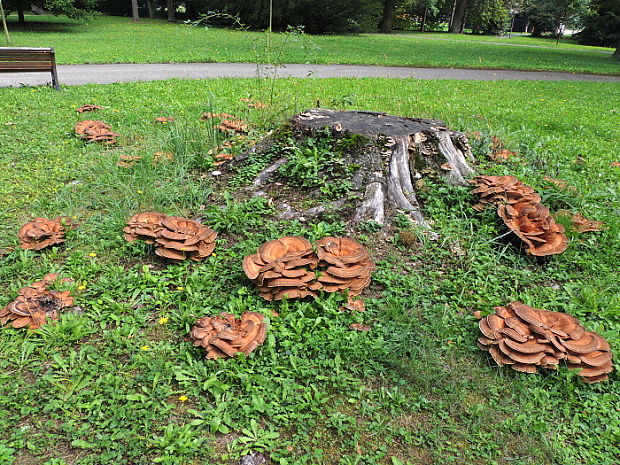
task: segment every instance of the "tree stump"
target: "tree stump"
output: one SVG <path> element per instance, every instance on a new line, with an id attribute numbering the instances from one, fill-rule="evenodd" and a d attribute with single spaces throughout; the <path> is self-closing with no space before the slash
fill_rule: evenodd
<path id="1" fill-rule="evenodd" d="M 468 185 L 467 180 L 474 172 L 466 160 L 474 161 L 466 135 L 447 128 L 443 122 L 435 120 L 400 117 L 382 113 L 361 111 L 337 111 L 325 109 L 312 109 L 293 117 L 290 121 L 292 132 L 298 138 L 310 137 L 323 133 L 328 127 L 335 139 L 356 135 L 363 137 L 362 149 L 345 154 L 345 162 L 359 167 L 352 176 L 351 184 L 361 199 L 347 220 L 353 224 L 365 221 L 373 221 L 381 225 L 389 223 L 394 214 L 401 212 L 409 215 L 412 220 L 425 228 L 429 226 L 422 213 L 414 187 L 421 178 L 428 175 L 439 177 L 451 185 Z M 260 196 L 274 174 L 287 162 L 287 158 L 279 158 L 256 176 L 250 189 Z M 299 213 L 299 216 L 313 216 L 325 210 L 322 205 Z"/>

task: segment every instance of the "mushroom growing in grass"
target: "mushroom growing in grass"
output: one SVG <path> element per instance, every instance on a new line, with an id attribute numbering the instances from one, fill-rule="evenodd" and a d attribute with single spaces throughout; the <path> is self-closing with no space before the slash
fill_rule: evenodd
<path id="1" fill-rule="evenodd" d="M 40 250 L 53 245 L 61 244 L 66 240 L 65 236 L 66 228 L 71 228 L 71 218 L 58 217 L 54 219 L 37 218 L 21 227 L 17 235 L 20 242 L 20 248 L 28 250 Z"/>
<path id="2" fill-rule="evenodd" d="M 77 135 L 88 143 L 95 142 L 103 142 L 107 144 L 116 144 L 119 134 L 111 131 L 111 126 L 101 121 L 93 120 L 87 120 L 76 123 L 74 130 Z"/>
<path id="3" fill-rule="evenodd" d="M 549 209 L 540 203 L 541 198 L 531 187 L 526 185 L 513 176 L 479 176 L 470 181 L 478 187 L 470 192 L 480 197 L 479 202 L 472 207 L 480 212 L 489 204 L 497 206 L 497 213 L 509 229 L 526 244 L 526 252 L 531 255 L 538 256 L 544 256 L 562 253 L 568 246 L 568 240 L 565 234 L 564 226 L 556 222 L 550 213 Z"/>
<path id="4" fill-rule="evenodd" d="M 265 300 L 280 300 L 284 298 L 292 298 L 317 297 L 316 291 L 321 287 L 315 281 L 314 270 L 317 266 L 318 260 L 310 242 L 301 236 L 286 236 L 265 243 L 259 248 L 257 253 L 244 257 L 243 268 L 246 276 L 258 285 L 259 293 Z"/>
<path id="5" fill-rule="evenodd" d="M 123 230 L 125 239 L 130 242 L 139 239 L 156 246 L 155 253 L 164 258 L 177 262 L 187 259 L 200 261 L 213 253 L 216 243 L 217 233 L 207 226 L 197 221 L 181 217 L 171 216 L 156 212 L 144 212 L 132 216 Z"/>
<path id="6" fill-rule="evenodd" d="M 246 312 L 237 320 L 232 314 L 223 312 L 217 316 L 207 316 L 200 318 L 190 331 L 190 338 L 196 346 L 202 346 L 206 351 L 206 358 L 211 359 L 234 357 L 240 352 L 248 355 L 264 342 L 267 328 L 262 314 L 255 312 Z"/>
<path id="7" fill-rule="evenodd" d="M 370 282 L 370 277 L 374 264 L 369 260 L 367 250 L 353 238 L 341 238 L 327 237 L 317 241 L 316 253 L 308 240 L 299 236 L 286 236 L 265 243 L 259 248 L 257 253 L 244 257 L 243 268 L 246 276 L 258 285 L 259 294 L 266 300 L 280 300 L 284 298 L 294 298 L 317 297 L 317 291 L 322 290 L 329 292 L 347 291 L 352 295 L 359 295 Z"/>
<path id="8" fill-rule="evenodd" d="M 508 365 L 514 370 L 526 373 L 536 373 L 539 368 L 556 369 L 560 361 L 564 360 L 570 368 L 578 369 L 585 382 L 592 383 L 606 380 L 612 369 L 612 356 L 610 346 L 604 338 L 595 332 L 587 331 L 576 318 L 565 313 L 547 311 L 528 306 L 515 300 L 504 307 L 495 307 L 496 311 L 479 321 L 480 336 L 476 344 L 483 350 L 488 351 L 496 363 L 500 366 Z"/>
<path id="9" fill-rule="evenodd" d="M 30 286 L 22 288 L 18 291 L 18 297 L 13 301 L 0 310 L 0 324 L 5 325 L 9 324 L 15 328 L 29 327 L 31 329 L 36 329 L 52 320 L 57 320 L 59 317 L 59 311 L 73 305 L 74 301 L 69 291 L 50 290 L 47 288 L 60 278 L 57 274 L 48 274 L 40 281 L 34 282 Z M 66 282 L 71 280 L 65 279 L 60 280 Z"/>

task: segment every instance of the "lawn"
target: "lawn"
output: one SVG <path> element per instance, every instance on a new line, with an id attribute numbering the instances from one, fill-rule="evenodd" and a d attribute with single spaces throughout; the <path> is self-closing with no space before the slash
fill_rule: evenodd
<path id="1" fill-rule="evenodd" d="M 613 53 L 613 49 L 608 47 L 586 46 L 578 44 L 577 41 L 569 38 L 562 38 L 557 45 L 555 38 L 514 35 L 512 37 L 502 36 L 470 34 L 454 34 L 438 32 L 433 32 L 421 33 L 413 31 L 394 31 L 398 34 L 406 34 L 417 38 L 438 39 L 443 39 L 453 41 L 459 40 L 464 41 L 488 42 L 502 44 L 530 45 L 541 47 L 547 47 L 555 49 L 565 48 L 583 51 L 588 51 L 597 53 L 602 52 Z"/>
<path id="2" fill-rule="evenodd" d="M 620 462 L 620 381 L 616 370 L 608 382 L 588 386 L 565 368 L 532 376 L 499 368 L 474 345 L 478 325 L 472 314 L 517 299 L 542 308 L 569 312 L 609 340 L 618 361 L 620 342 L 620 294 L 617 283 L 620 242 L 620 169 L 609 165 L 618 160 L 618 85 L 590 83 L 472 82 L 371 79 L 281 80 L 276 81 L 240 80 L 178 81 L 67 87 L 60 93 L 47 88 L 3 89 L 0 104 L 0 271 L 0 307 L 15 298 L 18 288 L 54 270 L 75 281 L 67 285 L 76 298 L 76 311 L 65 314 L 58 324 L 35 332 L 0 328 L 0 464 L 91 465 L 110 464 L 231 465 L 249 450 L 264 451 L 278 464 L 583 464 L 612 465 Z M 544 260 L 530 258 L 504 237 L 504 229 L 493 213 L 475 214 L 468 190 L 429 182 L 421 196 L 439 240 L 430 241 L 403 218 L 383 232 L 369 226 L 354 232 L 377 262 L 364 313 L 341 312 L 344 296 L 333 294 L 308 302 L 263 302 L 242 272 L 241 259 L 267 239 L 297 233 L 313 239 L 346 232 L 339 217 L 324 217 L 320 222 L 276 221 L 274 206 L 259 198 L 249 198 L 242 189 L 266 162 L 264 156 L 253 159 L 221 180 L 211 174 L 214 133 L 199 117 L 203 111 L 223 111 L 239 115 L 254 124 L 257 135 L 317 102 L 323 107 L 380 110 L 408 116 L 439 118 L 456 130 L 479 131 L 484 139 L 495 135 L 519 155 L 504 165 L 489 162 L 484 143 L 475 143 L 479 173 L 515 174 L 536 189 L 551 209 L 567 208 L 608 224 L 603 232 L 571 236 L 567 252 Z M 125 243 L 121 231 L 129 215 L 149 209 L 200 218 L 220 233 L 215 255 L 202 262 L 165 266 L 144 243 Z M 249 357 L 208 362 L 185 338 L 196 317 L 228 310 L 238 315 L 247 309 L 264 313 L 271 323 L 265 344 Z M 65 245 L 41 252 L 18 250 L 15 232 L 33 216 L 71 216 L 78 225 Z M 88 117 L 105 120 L 121 135 L 117 148 L 84 144 L 72 135 L 72 126 L 81 119 L 74 109 L 90 102 L 104 107 Z M 242 96 L 270 103 L 266 110 L 247 109 Z M 565 180 L 575 191 L 562 189 L 542 179 L 546 175 Z M 154 163 L 157 151 L 173 151 L 174 161 Z M 120 155 L 142 157 L 130 167 L 117 166 Z M 353 321 L 371 325 L 369 333 L 348 330 Z M 155 116 L 174 116 L 173 124 L 153 124 Z"/>
<path id="3" fill-rule="evenodd" d="M 376 34 L 341 36 L 293 36 L 282 34 L 275 34 L 271 55 L 266 51 L 266 34 L 172 24 L 159 20 L 143 20 L 138 24 L 132 24 L 128 18 L 100 17 L 86 25 L 61 18 L 46 17 L 27 17 L 31 24 L 22 27 L 11 21 L 9 26 L 13 33 L 14 46 L 51 46 L 56 48 L 59 64 L 87 63 L 196 62 L 238 62 L 275 61 L 285 63 L 314 63 L 365 64 L 403 66 L 542 70 L 610 74 L 620 74 L 620 63 L 607 54 L 593 53 L 589 47 L 547 48 L 513 47 L 482 42 L 474 43 L 459 41 L 436 41 L 399 34 L 389 36 Z"/>

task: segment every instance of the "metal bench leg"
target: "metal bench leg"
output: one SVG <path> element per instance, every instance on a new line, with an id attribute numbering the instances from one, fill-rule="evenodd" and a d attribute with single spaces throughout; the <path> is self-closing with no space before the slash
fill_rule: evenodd
<path id="1" fill-rule="evenodd" d="M 55 90 L 56 90 L 60 91 L 61 89 L 59 83 L 55 59 L 55 52 L 52 48 L 51 52 L 52 64 L 52 84 Z"/>

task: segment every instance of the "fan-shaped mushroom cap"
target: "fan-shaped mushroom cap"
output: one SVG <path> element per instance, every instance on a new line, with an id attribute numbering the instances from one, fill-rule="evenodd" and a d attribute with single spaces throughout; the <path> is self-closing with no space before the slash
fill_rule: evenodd
<path id="1" fill-rule="evenodd" d="M 581 361 L 585 364 L 590 366 L 595 367 L 605 366 L 611 364 L 612 356 L 611 352 L 601 351 L 594 351 L 587 354 L 583 354 L 579 357 Z"/>
<path id="2" fill-rule="evenodd" d="M 243 269 L 247 277 L 252 280 L 256 279 L 258 276 L 264 263 L 260 258 L 259 254 L 252 254 L 244 257 L 243 264 Z"/>
<path id="3" fill-rule="evenodd" d="M 148 212 L 139 213 L 134 215 L 127 221 L 127 226 L 123 229 L 125 241 L 134 241 L 138 239 L 144 240 L 148 243 L 154 244 L 154 239 L 158 238 L 158 233 L 161 229 L 161 223 L 166 217 L 166 215 L 161 213 L 148 211 Z"/>
<path id="4" fill-rule="evenodd" d="M 509 338 L 506 338 L 503 340 L 506 345 L 512 349 L 524 354 L 537 354 L 545 351 L 546 347 L 545 345 L 537 343 L 537 341 L 533 339 L 528 341 L 524 343 L 520 343 L 513 340 Z"/>
<path id="5" fill-rule="evenodd" d="M 21 227 L 17 234 L 20 241 L 20 245 L 22 249 L 31 250 L 40 250 L 47 247 L 65 242 L 65 226 L 62 224 L 68 225 L 72 224 L 69 218 L 58 217 L 54 219 L 37 218 Z"/>
<path id="6" fill-rule="evenodd" d="M 253 312 L 245 312 L 240 319 L 235 319 L 233 315 L 224 312 L 215 317 L 206 317 L 200 318 L 190 332 L 190 337 L 195 345 L 204 347 L 207 351 L 206 358 L 213 359 L 224 357 L 232 357 L 241 352 L 248 354 L 264 342 L 266 331 L 263 315 Z"/>
<path id="7" fill-rule="evenodd" d="M 501 333 L 516 341 L 521 343 L 525 343 L 529 340 L 528 337 L 523 335 L 517 331 L 511 328 L 507 327 L 500 329 Z"/>
<path id="8" fill-rule="evenodd" d="M 267 263 L 273 262 L 277 259 L 282 257 L 286 254 L 287 250 L 285 244 L 276 239 L 277 240 L 271 240 L 265 243 L 259 247 L 258 253 L 263 261 Z"/>
<path id="9" fill-rule="evenodd" d="M 74 128 L 76 134 L 88 142 L 103 141 L 109 144 L 113 144 L 116 143 L 116 138 L 120 135 L 110 130 L 112 128 L 107 124 L 101 121 L 91 120 L 86 120 L 77 123 Z"/>
<path id="10" fill-rule="evenodd" d="M 10 323 L 13 327 L 18 328 L 29 326 L 30 329 L 35 329 L 46 323 L 50 320 L 58 319 L 58 310 L 71 306 L 74 302 L 72 297 L 69 291 L 51 291 L 47 289 L 53 282 L 59 279 L 58 274 L 48 274 L 40 281 L 34 282 L 31 286 L 20 289 L 17 298 L 0 310 L 0 324 L 5 325 Z M 63 278 L 63 282 L 70 281 Z"/>
<path id="11" fill-rule="evenodd" d="M 510 204 L 525 200 L 537 202 L 541 202 L 541 199 L 530 186 L 526 185 L 513 176 L 478 176 L 469 182 L 478 186 L 470 193 L 480 195 L 480 202 L 473 207 L 477 210 L 483 210 L 487 204 L 492 204 L 497 205 L 501 203 L 506 203 Z"/>
<path id="12" fill-rule="evenodd" d="M 545 354 L 541 351 L 536 353 L 523 353 L 513 349 L 506 344 L 506 339 L 501 340 L 498 346 L 501 351 L 507 356 L 511 359 L 519 363 L 526 364 L 534 364 L 538 363 Z"/>
<path id="13" fill-rule="evenodd" d="M 537 373 L 537 367 L 534 365 L 528 364 L 516 363 L 509 366 L 514 370 L 519 372 L 528 373 L 532 374 Z"/>
<path id="14" fill-rule="evenodd" d="M 547 311 L 528 306 L 515 300 L 504 307 L 496 307 L 496 313 L 479 320 L 479 328 L 484 336 L 479 337 L 476 343 L 482 349 L 490 352 L 498 365 L 503 366 L 509 359 L 515 362 L 517 371 L 536 372 L 525 365 L 536 365 L 549 369 L 555 369 L 561 360 L 566 360 L 571 368 L 582 368 L 580 373 L 585 381 L 591 383 L 605 380 L 612 369 L 612 357 L 610 347 L 606 340 L 596 333 L 586 331 L 576 318 L 564 313 Z"/>
<path id="15" fill-rule="evenodd" d="M 184 260 L 188 257 L 185 252 L 174 249 L 170 249 L 165 247 L 157 247 L 154 252 L 159 256 L 175 261 L 180 261 Z"/>
<path id="16" fill-rule="evenodd" d="M 525 242 L 528 247 L 526 250 L 528 254 L 539 256 L 544 256 L 563 252 L 568 246 L 568 240 L 565 234 L 564 227 L 560 224 L 555 222 L 548 209 L 539 203 L 532 201 L 520 201 L 512 205 L 500 204 L 498 207 L 498 214 L 504 222 L 519 238 Z"/>
<path id="17" fill-rule="evenodd" d="M 161 219 L 161 227 L 156 230 L 156 237 L 155 242 L 157 246 L 155 251 L 157 255 L 176 261 L 180 261 L 188 258 L 197 261 L 199 261 L 210 255 L 214 250 L 217 233 L 206 226 L 196 221 L 181 217 L 168 216 Z"/>
<path id="18" fill-rule="evenodd" d="M 584 377 L 594 377 L 599 376 L 610 373 L 613 369 L 611 363 L 606 364 L 602 366 L 598 366 L 594 367 L 578 364 L 580 365 L 569 363 L 567 368 L 574 369 L 580 369 L 579 374 Z"/>
<path id="19" fill-rule="evenodd" d="M 488 350 L 492 357 L 499 366 L 502 367 L 506 365 L 516 364 L 513 360 L 506 356 L 501 352 L 497 346 L 492 346 L 488 348 Z"/>
<path id="20" fill-rule="evenodd" d="M 587 354 L 597 350 L 599 342 L 596 336 L 592 333 L 587 331 L 580 339 L 576 340 L 563 340 L 562 343 L 564 347 L 574 353 L 579 354 Z"/>
<path id="21" fill-rule="evenodd" d="M 501 338 L 501 334 L 497 331 L 491 329 L 485 317 L 478 322 L 478 323 L 480 331 L 484 334 L 487 338 L 496 340 Z"/>

